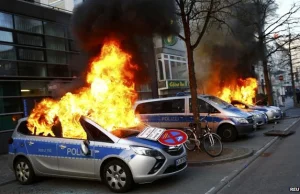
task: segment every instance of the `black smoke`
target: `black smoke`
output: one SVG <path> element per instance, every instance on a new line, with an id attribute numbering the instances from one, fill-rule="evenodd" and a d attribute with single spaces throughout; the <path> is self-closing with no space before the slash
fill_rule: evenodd
<path id="1" fill-rule="evenodd" d="M 257 30 L 254 24 L 257 19 L 257 15 L 248 13 L 255 13 L 254 6 L 251 4 L 244 4 L 243 9 L 234 10 L 230 10 L 235 17 L 230 17 L 226 18 L 226 25 L 221 28 L 218 26 L 211 26 L 202 42 L 199 48 L 195 53 L 196 57 L 196 71 L 199 88 L 199 92 L 210 93 L 216 95 L 220 88 L 228 84 L 232 83 L 232 80 L 236 80 L 240 78 L 255 77 L 254 66 L 259 61 L 260 55 L 258 48 L 258 41 L 255 37 Z"/>
<path id="2" fill-rule="evenodd" d="M 71 23 L 72 32 L 81 49 L 85 52 L 90 60 L 101 52 L 101 49 L 105 40 L 113 38 L 120 40 L 122 49 L 131 54 L 133 58 L 133 62 L 141 67 L 135 73 L 135 83 L 144 83 L 148 81 L 147 70 L 144 66 L 143 60 L 140 53 L 141 48 L 155 35 L 159 35 L 166 36 L 178 33 L 179 29 L 175 16 L 175 6 L 173 0 L 87 0 L 74 9 L 73 15 Z M 89 64 L 87 63 L 81 67 L 76 67 L 78 71 L 86 72 Z M 68 88 L 69 91 L 73 88 L 77 88 L 77 84 Z"/>

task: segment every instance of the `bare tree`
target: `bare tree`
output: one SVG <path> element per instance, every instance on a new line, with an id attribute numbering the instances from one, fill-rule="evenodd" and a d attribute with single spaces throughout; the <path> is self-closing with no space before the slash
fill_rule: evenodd
<path id="1" fill-rule="evenodd" d="M 230 7 L 238 4 L 242 0 L 175 0 L 175 5 L 176 3 L 178 9 L 177 14 L 179 18 L 179 22 L 181 25 L 183 33 L 178 35 L 185 43 L 187 52 L 188 66 L 191 96 L 192 96 L 192 110 L 195 122 L 199 125 L 199 113 L 197 99 L 197 85 L 195 73 L 194 55 L 194 51 L 200 43 L 206 32 L 208 28 L 212 25 L 226 25 L 226 16 L 230 14 Z"/>
<path id="2" fill-rule="evenodd" d="M 275 0 L 246 0 L 237 6 L 238 11 L 243 13 L 243 17 L 239 19 L 244 21 L 247 25 L 251 25 L 255 27 L 256 31 L 253 35 L 257 39 L 258 43 L 257 47 L 260 53 L 260 58 L 262 62 L 263 66 L 263 72 L 265 80 L 267 93 L 268 97 L 268 101 L 269 105 L 273 104 L 272 86 L 269 75 L 269 68 L 268 61 L 272 54 L 280 50 L 283 46 L 287 45 L 289 41 L 285 41 L 284 43 L 271 46 L 268 46 L 270 42 L 274 41 L 274 39 L 279 37 L 287 30 L 282 27 L 287 24 L 295 24 L 299 21 L 292 17 L 295 13 L 299 11 L 300 7 L 295 4 L 290 8 L 288 12 L 280 16 L 276 16 L 277 5 Z M 278 37 L 274 37 L 275 34 Z"/>

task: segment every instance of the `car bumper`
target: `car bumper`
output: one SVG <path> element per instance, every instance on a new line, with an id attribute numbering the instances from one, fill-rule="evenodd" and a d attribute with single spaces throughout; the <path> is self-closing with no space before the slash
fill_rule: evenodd
<path id="1" fill-rule="evenodd" d="M 275 112 L 277 113 L 271 112 L 273 113 L 267 113 L 268 119 L 268 121 L 272 121 L 281 119 L 281 117 L 282 117 L 280 112 Z"/>
<path id="2" fill-rule="evenodd" d="M 237 125 L 235 126 L 239 135 L 244 135 L 253 133 L 255 131 L 256 127 L 254 124 L 245 124 L 243 125 Z"/>
<path id="3" fill-rule="evenodd" d="M 257 127 L 258 125 L 258 127 L 263 125 L 267 123 L 265 122 L 267 122 L 265 118 L 261 117 L 263 118 L 256 118 L 255 121 Z"/>
<path id="4" fill-rule="evenodd" d="M 184 147 L 184 151 L 179 155 L 177 156 L 171 156 L 166 153 L 163 153 L 166 159 L 165 159 L 164 163 L 156 173 L 150 174 L 149 173 L 156 163 L 156 159 L 150 157 L 144 156 L 139 155 L 132 159 L 129 164 L 130 165 L 134 181 L 137 183 L 150 183 L 156 180 L 176 174 L 186 169 L 187 167 L 187 161 L 184 163 L 177 166 L 176 167 L 175 162 L 176 160 L 187 156 L 186 152 Z"/>

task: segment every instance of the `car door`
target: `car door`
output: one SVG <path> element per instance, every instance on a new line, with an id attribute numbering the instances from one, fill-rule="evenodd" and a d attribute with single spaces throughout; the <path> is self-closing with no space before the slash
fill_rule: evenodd
<path id="1" fill-rule="evenodd" d="M 31 162 L 33 167 L 37 173 L 47 174 L 50 175 L 54 175 L 58 173 L 57 152 L 57 138 L 53 137 L 48 137 L 42 136 L 42 134 L 39 136 L 36 135 L 31 133 L 27 127 L 27 121 L 25 120 L 20 123 L 17 130 L 23 136 L 17 145 L 16 149 L 26 153 Z"/>
<path id="2" fill-rule="evenodd" d="M 198 110 L 200 115 L 200 119 L 204 119 L 202 118 L 206 117 L 205 119 L 208 123 L 209 127 L 212 128 L 214 127 L 214 123 L 215 117 L 214 115 L 208 115 L 209 112 L 208 107 L 211 106 L 210 104 L 201 99 L 198 99 Z M 187 119 L 191 122 L 194 122 L 192 110 L 192 107 L 191 98 L 189 98 L 189 119 Z M 201 122 L 201 127 L 205 128 L 205 122 Z"/>
<path id="3" fill-rule="evenodd" d="M 58 158 L 58 168 L 61 175 L 66 176 L 72 177 L 89 178 L 94 178 L 95 175 L 94 170 L 94 143 L 90 142 L 89 148 L 92 154 L 88 155 L 84 155 L 81 150 L 81 146 L 84 140 L 82 139 L 75 139 L 61 138 L 60 141 L 57 146 Z"/>
<path id="4" fill-rule="evenodd" d="M 181 99 L 172 99 L 159 101 L 160 104 L 157 105 L 157 111 L 161 116 L 160 120 L 161 124 L 160 126 L 163 128 L 173 128 L 178 129 L 187 127 L 186 126 L 186 120 L 185 115 L 186 117 L 185 106 L 185 99 L 183 98 L 179 98 Z"/>

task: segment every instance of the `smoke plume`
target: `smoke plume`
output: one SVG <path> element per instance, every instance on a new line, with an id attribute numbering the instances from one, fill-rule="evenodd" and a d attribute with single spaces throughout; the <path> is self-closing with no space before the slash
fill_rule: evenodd
<path id="1" fill-rule="evenodd" d="M 179 29 L 175 17 L 175 6 L 173 0 L 87 0 L 74 9 L 74 13 L 72 19 L 72 31 L 78 44 L 88 56 L 91 59 L 100 53 L 104 41 L 111 38 L 118 39 L 121 43 L 122 49 L 131 54 L 133 58 L 133 62 L 139 65 L 140 68 L 134 72 L 135 76 L 135 83 L 139 84 L 144 83 L 148 80 L 147 70 L 144 66 L 140 51 L 144 44 L 156 34 L 164 36 L 172 34 L 178 33 Z M 78 67 L 82 72 L 86 72 L 88 64 Z M 68 90 L 72 90 L 72 88 L 77 88 L 76 84 L 73 86 L 68 86 Z"/>
<path id="2" fill-rule="evenodd" d="M 224 85 L 228 85 L 236 82 L 238 78 L 254 77 L 255 75 L 253 68 L 253 64 L 257 63 L 259 56 L 257 49 L 257 42 L 254 37 L 256 30 L 254 26 L 248 24 L 241 20 L 231 18 L 227 20 L 229 27 L 224 27 L 220 30 L 217 26 L 212 26 L 207 34 L 204 38 L 201 45 L 195 50 L 195 66 L 198 88 L 198 93 L 204 93 L 216 95 Z M 255 18 L 247 18 L 247 22 L 251 20 Z M 253 8 L 249 5 L 249 9 Z M 238 15 L 243 13 L 235 13 Z"/>

